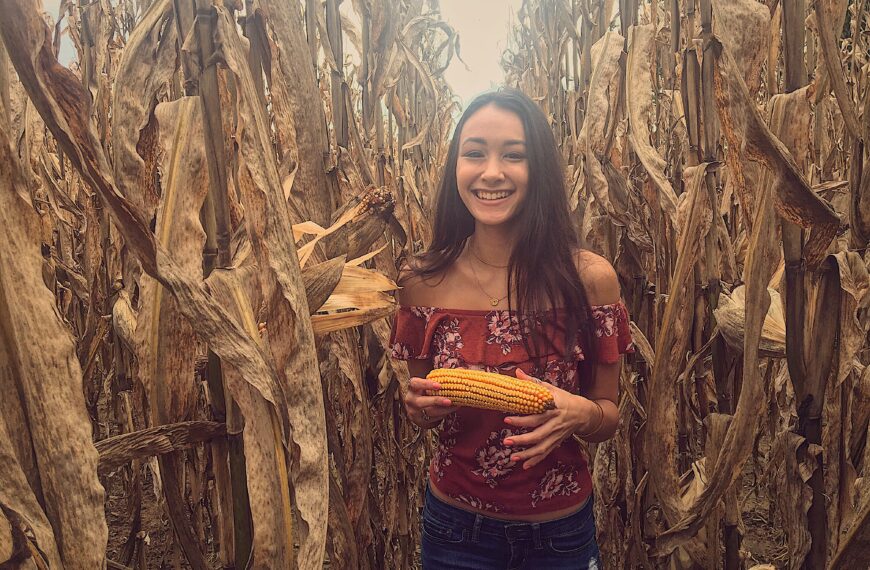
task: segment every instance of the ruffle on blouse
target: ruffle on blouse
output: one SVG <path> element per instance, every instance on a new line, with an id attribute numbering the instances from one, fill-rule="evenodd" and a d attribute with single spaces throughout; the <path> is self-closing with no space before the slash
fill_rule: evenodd
<path id="1" fill-rule="evenodd" d="M 407 360 L 432 358 L 435 368 L 509 368 L 530 360 L 523 343 L 523 334 L 528 331 L 528 323 L 521 323 L 514 311 L 453 309 L 416 306 L 401 306 L 395 315 L 390 342 L 391 356 L 396 359 Z M 598 363 L 615 363 L 621 354 L 634 352 L 626 307 L 621 302 L 592 307 L 594 330 L 592 335 Z M 564 336 L 560 309 L 555 309 L 556 320 L 545 327 L 545 332 L 553 343 L 554 353 L 562 350 Z M 582 348 L 578 345 L 572 349 L 575 361 L 585 360 Z"/>

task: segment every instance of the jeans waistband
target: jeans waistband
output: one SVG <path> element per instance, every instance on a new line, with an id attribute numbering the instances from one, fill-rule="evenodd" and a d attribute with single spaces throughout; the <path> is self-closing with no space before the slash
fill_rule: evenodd
<path id="1" fill-rule="evenodd" d="M 427 484 L 425 508 L 428 515 L 446 524 L 471 529 L 474 534 L 480 533 L 501 535 L 515 538 L 534 537 L 548 538 L 575 532 L 583 525 L 592 520 L 593 508 L 593 498 L 590 496 L 579 510 L 569 515 L 556 519 L 536 522 L 508 520 L 493 517 L 461 509 L 440 500 L 432 493 Z"/>

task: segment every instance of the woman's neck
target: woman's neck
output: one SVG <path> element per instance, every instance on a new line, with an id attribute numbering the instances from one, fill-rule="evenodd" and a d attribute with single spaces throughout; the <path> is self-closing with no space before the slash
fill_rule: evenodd
<path id="1" fill-rule="evenodd" d="M 495 267 L 507 267 L 516 241 L 515 233 L 506 228 L 487 226 L 477 224 L 474 233 L 469 239 L 469 247 L 473 255 L 483 264 Z"/>

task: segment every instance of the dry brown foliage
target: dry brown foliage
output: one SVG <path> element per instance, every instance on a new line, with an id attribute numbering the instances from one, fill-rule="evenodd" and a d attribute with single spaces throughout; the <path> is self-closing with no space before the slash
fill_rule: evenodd
<path id="1" fill-rule="evenodd" d="M 436 0 L 235 1 L 181 0 L 62 2 L 60 15 L 43 15 L 38 0 L 0 1 L 0 400 L 0 568 L 322 568 L 409 568 L 417 562 L 418 516 L 431 440 L 405 419 L 400 402 L 408 368 L 387 358 L 396 266 L 428 243 L 434 194 L 457 107 L 441 74 L 458 52 L 458 36 L 440 18 Z M 791 568 L 857 568 L 870 557 L 870 354 L 868 348 L 870 201 L 868 2 L 839 0 L 525 0 L 503 60 L 507 80 L 541 102 L 561 146 L 577 228 L 591 248 L 612 259 L 621 279 L 638 351 L 623 368 L 618 435 L 592 449 L 599 539 L 608 568 L 743 568 L 758 563 Z M 78 53 L 70 69 L 57 63 L 57 49 L 64 30 Z"/>

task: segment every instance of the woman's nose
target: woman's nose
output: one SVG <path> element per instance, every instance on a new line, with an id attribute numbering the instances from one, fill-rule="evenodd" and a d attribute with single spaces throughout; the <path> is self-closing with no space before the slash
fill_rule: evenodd
<path id="1" fill-rule="evenodd" d="M 504 174 L 501 162 L 498 158 L 494 157 L 487 160 L 482 177 L 485 180 L 498 180 L 502 178 Z"/>

